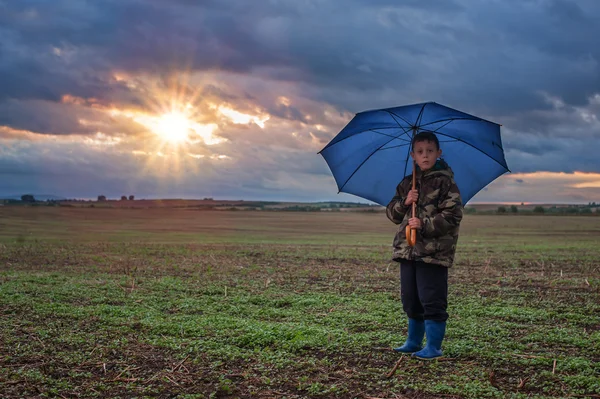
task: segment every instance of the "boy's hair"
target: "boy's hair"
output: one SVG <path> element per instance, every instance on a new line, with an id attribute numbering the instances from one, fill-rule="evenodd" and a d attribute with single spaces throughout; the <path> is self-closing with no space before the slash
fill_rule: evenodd
<path id="1" fill-rule="evenodd" d="M 428 141 L 432 142 L 436 145 L 437 151 L 438 149 L 439 151 L 440 147 L 439 141 L 437 137 L 433 132 L 427 131 L 422 131 L 414 136 L 411 145 L 411 150 L 414 151 L 414 147 L 415 143 L 420 142 L 424 142 Z"/>

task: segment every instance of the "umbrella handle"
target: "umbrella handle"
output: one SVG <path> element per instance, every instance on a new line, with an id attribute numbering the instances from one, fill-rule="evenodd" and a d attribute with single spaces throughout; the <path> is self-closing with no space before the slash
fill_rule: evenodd
<path id="1" fill-rule="evenodd" d="M 414 247 L 416 243 L 416 229 L 412 228 L 408 225 L 407 225 L 405 230 L 406 238 L 407 242 L 410 247 Z M 415 204 L 413 204 L 413 216 L 415 213 L 415 208 L 416 208 Z"/>
<path id="2" fill-rule="evenodd" d="M 406 237 L 407 242 L 410 247 L 414 247 L 416 243 L 416 229 L 412 228 L 407 224 L 405 231 Z M 413 159 L 412 190 L 416 189 L 416 163 Z M 415 217 L 416 213 L 416 203 L 413 202 L 412 207 L 412 216 Z"/>

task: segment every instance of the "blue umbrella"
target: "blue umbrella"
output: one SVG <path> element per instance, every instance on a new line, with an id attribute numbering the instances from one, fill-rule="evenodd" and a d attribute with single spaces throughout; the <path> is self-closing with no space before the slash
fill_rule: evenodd
<path id="1" fill-rule="evenodd" d="M 391 200 L 400 181 L 414 169 L 410 155 L 412 138 L 414 134 L 424 131 L 434 132 L 439 139 L 443 157 L 452 169 L 464 203 L 468 202 L 474 195 L 495 179 L 509 170 L 504 155 L 500 132 L 500 125 L 433 102 L 422 103 L 358 113 L 320 152 L 330 168 L 340 192 L 350 193 L 385 206 Z"/>

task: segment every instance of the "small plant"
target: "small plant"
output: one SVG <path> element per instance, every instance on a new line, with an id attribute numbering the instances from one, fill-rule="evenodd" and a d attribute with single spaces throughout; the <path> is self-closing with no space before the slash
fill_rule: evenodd
<path id="1" fill-rule="evenodd" d="M 306 388 L 307 393 L 311 394 L 312 395 L 317 395 L 326 393 L 327 389 L 327 387 L 323 384 L 319 382 L 315 382 L 311 384 Z"/>
<path id="2" fill-rule="evenodd" d="M 235 385 L 234 385 L 233 381 L 229 379 L 222 376 L 221 375 L 219 382 L 218 388 L 218 392 L 221 394 L 230 395 L 233 393 Z"/>

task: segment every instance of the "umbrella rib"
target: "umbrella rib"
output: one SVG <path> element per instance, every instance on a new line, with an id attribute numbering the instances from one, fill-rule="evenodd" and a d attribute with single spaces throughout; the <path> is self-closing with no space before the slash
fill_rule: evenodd
<path id="1" fill-rule="evenodd" d="M 381 149 L 381 151 L 385 151 L 386 150 L 398 148 L 410 145 L 410 142 L 406 142 L 406 143 L 398 145 L 388 147 Z"/>
<path id="2" fill-rule="evenodd" d="M 432 121 L 419 126 L 421 127 L 426 126 L 437 123 L 449 121 L 464 120 L 480 121 L 483 122 L 494 123 L 485 120 L 473 117 L 474 118 L 459 117 L 454 118 L 442 119 Z"/>
<path id="3" fill-rule="evenodd" d="M 412 129 L 412 125 L 409 121 L 393 112 L 389 110 L 386 110 L 388 113 L 397 124 L 399 128 L 403 130 L 403 134 L 406 134 L 407 133 L 409 129 Z M 400 124 L 396 118 L 403 120 L 408 126 L 408 128 L 406 128 Z M 394 137 L 394 138 L 398 138 L 403 135 L 402 134 L 400 135 Z M 394 129 L 397 127 L 393 127 Z"/>
<path id="4" fill-rule="evenodd" d="M 406 130 L 403 133 L 397 136 L 391 138 L 391 139 L 384 143 L 376 149 L 367 157 L 361 163 L 346 180 L 343 185 L 342 184 L 339 188 L 340 193 L 342 190 L 348 182 L 361 167 L 378 151 L 383 147 L 392 141 L 398 138 L 404 134 L 406 134 Z M 394 119 L 401 129 L 405 130 L 404 129 L 398 122 L 398 121 Z"/>
<path id="5" fill-rule="evenodd" d="M 452 122 L 457 119 L 451 119 L 453 120 L 448 120 L 445 124 L 430 132 L 440 135 L 451 138 L 469 146 L 482 153 L 496 162 L 501 166 L 507 170 L 508 170 L 508 168 L 500 162 L 490 155 L 484 151 L 465 141 L 461 139 L 444 133 L 438 132 L 438 130 L 446 126 Z M 466 118 L 462 118 L 459 120 L 468 119 Z M 476 120 L 480 120 L 481 119 L 474 119 Z"/>
<path id="6" fill-rule="evenodd" d="M 485 155 L 496 162 L 501 166 L 507 170 L 509 170 L 508 168 L 499 161 L 492 156 L 471 144 L 465 141 L 453 136 L 446 134 L 434 131 L 430 131 L 432 132 L 445 137 L 451 138 L 464 144 L 471 147 Z"/>
<path id="7" fill-rule="evenodd" d="M 403 135 L 408 131 L 403 129 L 405 129 L 393 116 L 395 116 L 403 121 L 408 125 L 409 125 L 408 129 L 411 129 L 413 126 L 409 121 L 398 115 L 394 113 L 389 110 L 381 110 L 391 115 L 393 120 L 397 123 L 400 128 L 404 130 Z M 320 151 L 317 153 L 319 154 L 325 149 L 349 138 L 369 131 L 377 133 L 382 134 L 372 129 L 367 129 L 348 136 L 332 144 L 330 143 L 327 145 Z M 383 127 L 377 129 L 396 129 L 396 127 Z M 395 137 L 396 138 L 400 137 L 400 135 Z M 424 106 L 427 104 L 423 104 L 423 108 Z"/>
<path id="8" fill-rule="evenodd" d="M 392 138 L 373 151 L 369 156 L 364 159 L 361 163 L 353 172 L 347 179 L 344 183 L 344 184 L 339 187 L 339 191 L 341 192 L 342 190 L 348 182 L 361 167 L 378 151 L 384 146 L 388 144 L 390 142 L 396 138 Z"/>
<path id="9" fill-rule="evenodd" d="M 449 124 L 455 120 L 448 120 L 446 123 L 441 126 L 440 126 L 433 131 L 434 133 L 438 133 L 439 135 L 439 129 L 441 129 Z"/>
<path id="10" fill-rule="evenodd" d="M 413 129 L 415 127 L 409 121 L 393 112 L 389 111 L 388 112 L 392 117 L 394 120 L 403 131 L 403 134 L 406 134 L 409 138 L 411 137 L 407 134 L 409 130 Z M 399 118 L 400 119 L 405 122 L 408 126 L 407 128 L 403 127 L 398 121 L 395 117 Z M 421 116 L 423 109 L 426 104 L 423 104 L 423 106 L 421 110 L 417 119 Z M 402 135 L 399 135 L 395 137 L 398 138 Z"/>
<path id="11" fill-rule="evenodd" d="M 411 138 L 411 145 L 409 148 L 409 154 L 407 155 L 410 155 L 410 153 L 412 149 L 412 141 L 416 132 L 416 128 L 418 128 L 418 122 L 422 117 L 425 107 L 428 103 L 424 103 L 421 108 L 417 117 L 416 123 L 411 127 L 415 130 L 413 130 L 413 134 Z M 406 174 L 408 167 L 409 156 L 407 156 L 406 158 L 404 174 L 407 175 Z M 413 166 L 414 168 L 414 163 Z"/>
<path id="12" fill-rule="evenodd" d="M 399 115 L 391 111 L 387 111 L 389 114 L 398 118 L 405 122 L 411 129 L 412 125 L 410 122 Z M 396 123 L 400 126 L 401 126 L 395 118 L 393 118 Z"/>
<path id="13" fill-rule="evenodd" d="M 412 147 L 412 141 L 416 132 L 416 128 L 418 128 L 418 124 L 419 122 L 422 118 L 424 112 L 425 106 L 429 103 L 427 103 L 422 104 L 422 105 L 414 125 L 411 125 L 411 129 L 413 129 L 413 133 L 412 136 L 408 136 L 411 138 L 411 144 L 409 147 L 409 155 L 411 151 Z M 406 174 L 408 167 L 409 156 L 407 156 L 406 158 L 404 174 L 407 175 Z M 390 114 L 393 114 L 399 118 L 403 120 L 408 124 L 409 124 L 409 122 L 405 120 L 405 119 L 394 113 L 390 112 Z M 407 131 L 405 131 L 404 134 L 407 134 Z"/>
<path id="14" fill-rule="evenodd" d="M 422 119 L 425 107 L 428 104 L 426 103 L 425 102 L 422 106 L 416 121 L 415 126 L 420 126 L 420 122 Z"/>
<path id="15" fill-rule="evenodd" d="M 322 149 L 316 154 L 319 154 L 324 150 L 345 140 L 356 136 L 363 133 L 370 132 L 371 132 L 394 138 L 398 138 L 402 135 L 394 136 L 393 136 L 380 132 L 379 132 L 373 129 L 366 129 L 361 131 L 354 134 L 348 136 L 330 145 L 329 144 Z M 394 126 L 392 127 L 385 127 L 377 128 L 378 130 L 393 129 L 397 129 L 399 128 Z M 400 125 L 401 130 L 405 128 Z M 407 132 L 405 131 L 402 133 L 404 134 Z"/>
<path id="16" fill-rule="evenodd" d="M 384 132 L 379 132 L 373 129 L 369 129 L 362 132 L 360 133 L 363 133 L 367 131 L 373 131 L 371 132 L 377 133 L 383 136 L 389 137 L 393 139 L 399 138 L 400 137 L 404 134 L 406 134 L 406 132 L 402 132 L 404 133 L 397 136 L 395 136 L 390 134 L 382 133 Z M 391 128 L 383 128 L 386 129 L 398 129 L 395 127 Z"/>

